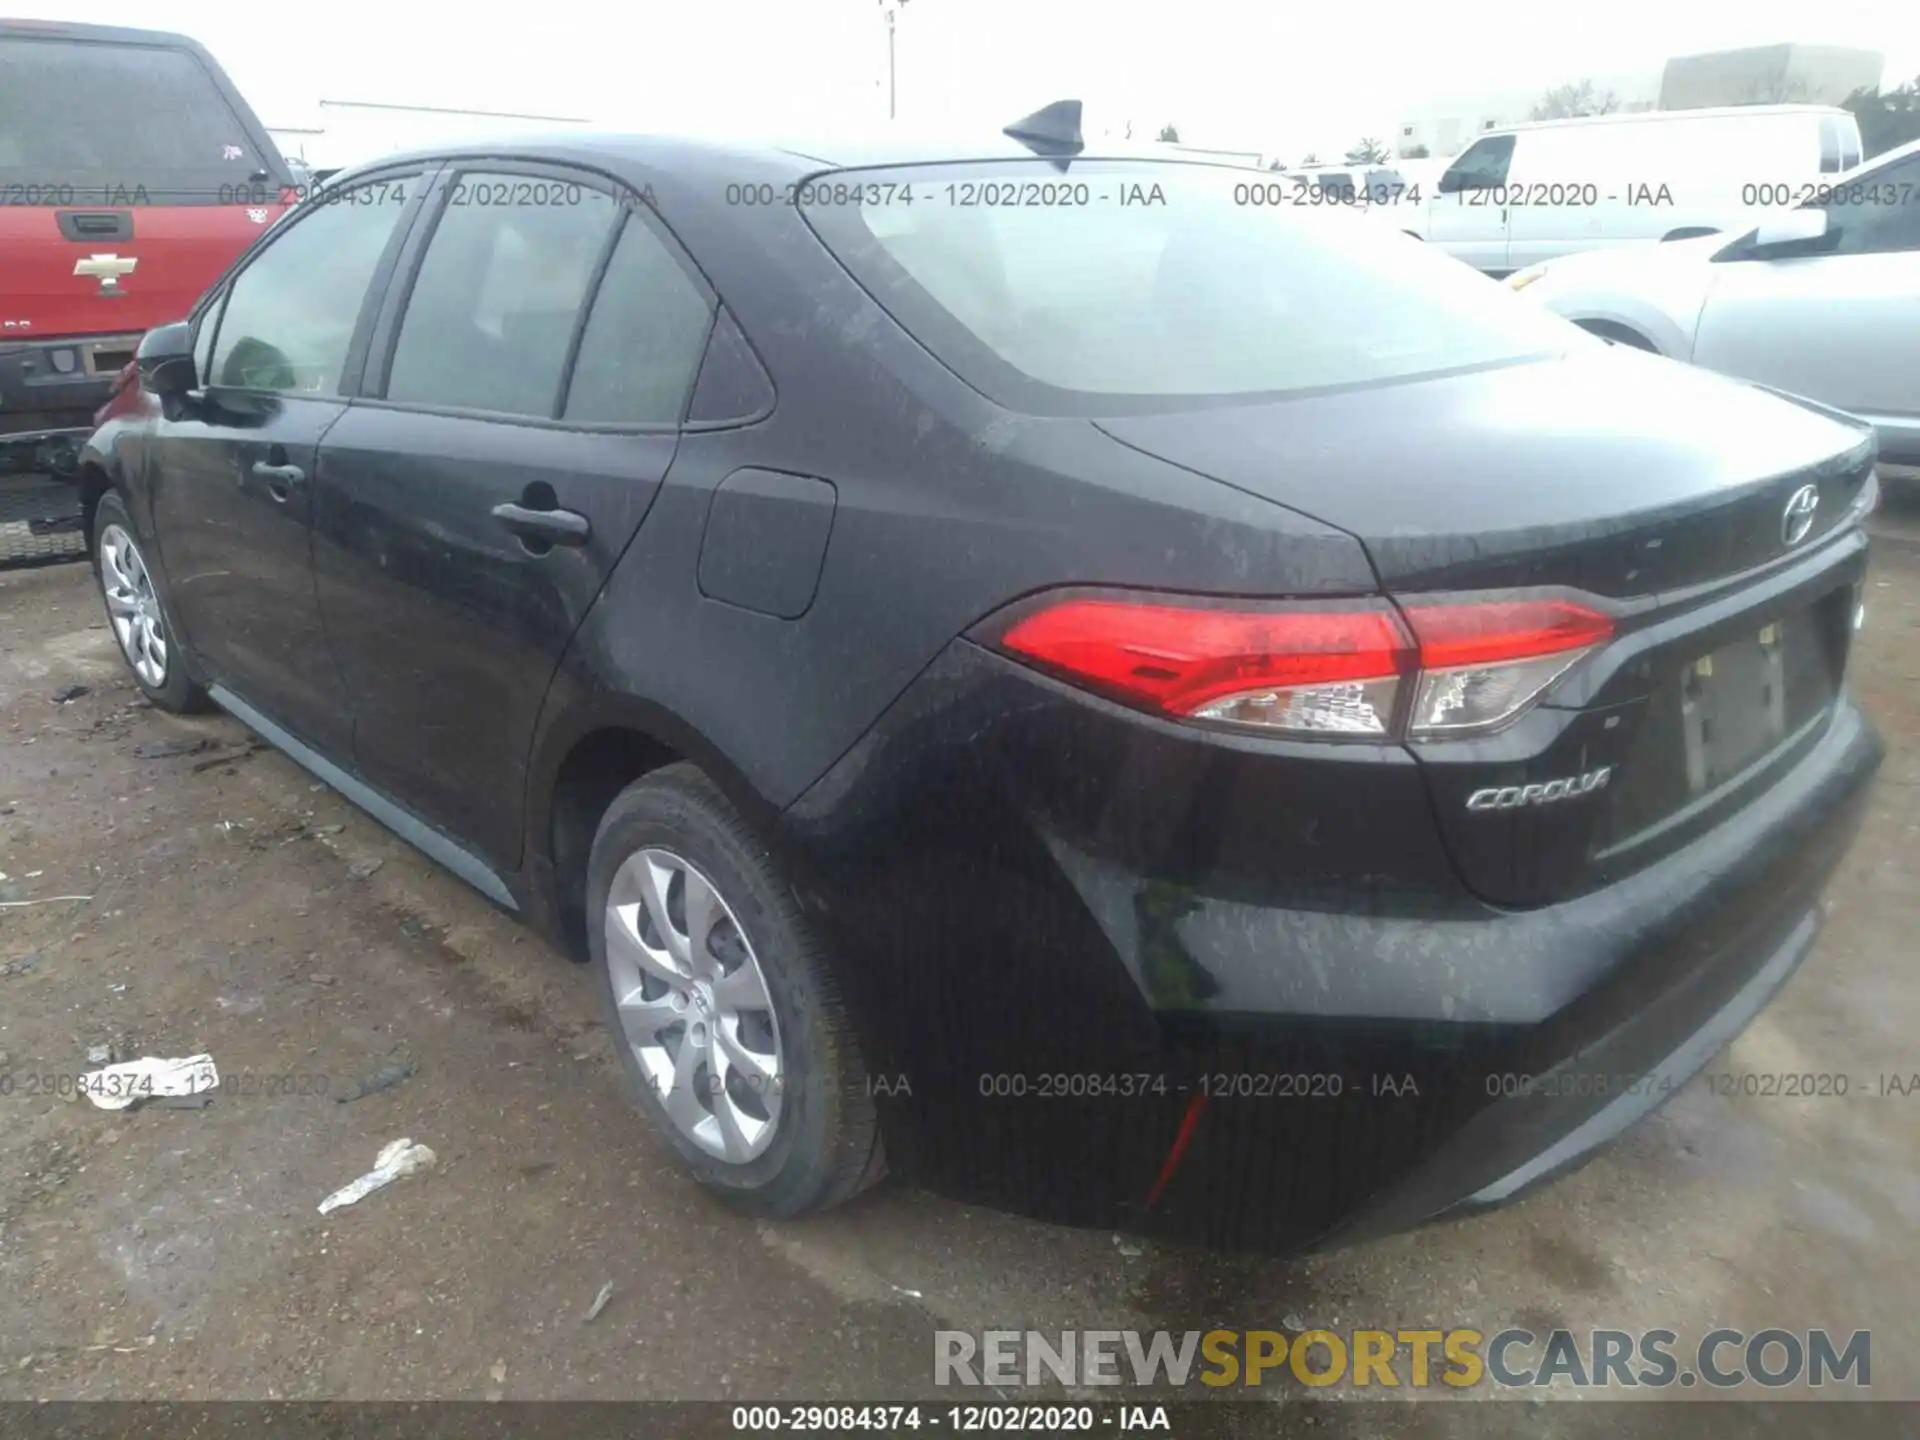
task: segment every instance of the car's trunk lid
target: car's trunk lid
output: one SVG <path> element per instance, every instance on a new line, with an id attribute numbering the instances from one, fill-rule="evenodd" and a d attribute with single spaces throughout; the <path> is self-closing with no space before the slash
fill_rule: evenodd
<path id="1" fill-rule="evenodd" d="M 1841 416 L 1663 360 L 1608 349 L 1457 376 L 1270 403 L 1099 421 L 1120 440 L 1353 533 L 1365 545 L 1386 591 L 1400 599 L 1547 586 L 1586 593 L 1616 614 L 1618 634 L 1516 724 L 1487 736 L 1414 743 L 1449 850 L 1468 885 L 1497 904 L 1539 904 L 1584 890 L 1671 851 L 1745 801 L 1814 737 L 1839 693 L 1865 546 L 1830 532 L 1856 523 L 1873 456 L 1871 432 Z M 1817 499 L 1803 527 L 1806 486 Z"/>
<path id="2" fill-rule="evenodd" d="M 1844 515 L 1864 478 L 1861 452 L 1867 432 L 1825 412 L 1787 405 L 1762 390 L 1616 347 L 1584 347 L 1564 358 L 1494 367 L 1467 374 L 1247 405 L 1100 420 L 1101 427 L 1122 441 L 1346 530 L 1365 544 L 1385 588 L 1398 593 L 1561 584 L 1611 598 L 1654 596 L 1761 565 L 1782 555 L 1782 506 L 1810 474 L 1822 489 L 1811 529 L 1797 544 L 1813 542 Z"/>

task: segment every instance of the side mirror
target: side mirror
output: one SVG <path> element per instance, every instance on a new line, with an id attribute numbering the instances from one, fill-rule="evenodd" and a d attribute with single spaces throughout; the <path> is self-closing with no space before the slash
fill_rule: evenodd
<path id="1" fill-rule="evenodd" d="M 1745 258 L 1758 259 L 1783 258 L 1792 255 L 1816 253 L 1829 247 L 1839 239 L 1838 229 L 1832 225 L 1825 209 L 1795 209 L 1761 222 L 1745 250 Z"/>
<path id="2" fill-rule="evenodd" d="M 1435 186 L 1437 193 L 1446 194 L 1458 193 L 1463 187 L 1461 183 L 1462 175 L 1458 169 L 1449 167 L 1439 178 Z"/>
<path id="3" fill-rule="evenodd" d="M 135 361 L 145 388 L 162 399 L 177 398 L 194 389 L 198 382 L 192 351 L 193 345 L 192 328 L 188 322 L 180 321 L 158 327 L 146 333 L 138 347 Z"/>

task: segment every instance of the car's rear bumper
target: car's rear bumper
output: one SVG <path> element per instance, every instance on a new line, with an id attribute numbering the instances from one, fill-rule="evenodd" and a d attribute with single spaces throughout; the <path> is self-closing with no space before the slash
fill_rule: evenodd
<path id="1" fill-rule="evenodd" d="M 1580 1160 L 1667 1096 L 1741 1029 L 1807 953 L 1821 889 L 1849 843 L 1882 746 L 1863 716 L 1843 698 L 1819 737 L 1762 796 L 1697 841 L 1608 887 L 1534 910 L 1501 910 L 1471 897 L 1450 870 L 1424 793 L 1386 753 L 1300 761 L 1119 712 L 963 645 L 936 662 L 866 740 L 786 814 L 800 894 L 842 957 L 898 1167 L 959 1196 L 1064 1222 L 1132 1228 L 1215 1245 L 1283 1249 L 1340 1243 L 1507 1201 Z M 1342 881 L 1313 869 L 1320 851 L 1350 866 L 1357 844 L 1380 859 L 1376 876 Z"/>
<path id="2" fill-rule="evenodd" d="M 1638 902 L 1603 918 L 1615 924 L 1642 925 L 1617 975 L 1552 1022 L 1563 1038 L 1534 1049 L 1530 1067 L 1511 1088 L 1501 1073 L 1495 1099 L 1432 1152 L 1397 1187 L 1377 1197 L 1330 1239 L 1337 1243 L 1498 1207 L 1572 1170 L 1662 1103 L 1713 1060 L 1769 1002 L 1809 954 L 1821 922 L 1821 892 L 1857 830 L 1868 781 L 1881 756 L 1881 742 L 1850 702 L 1839 710 L 1821 744 L 1740 819 L 1646 873 Z M 1660 915 L 1659 892 L 1692 895 L 1692 903 Z"/>

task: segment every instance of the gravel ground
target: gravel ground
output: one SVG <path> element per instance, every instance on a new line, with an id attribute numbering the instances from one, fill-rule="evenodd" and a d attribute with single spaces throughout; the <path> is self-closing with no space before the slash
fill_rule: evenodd
<path id="1" fill-rule="evenodd" d="M 1854 681 L 1891 745 L 1866 830 L 1832 891 L 1829 925 L 1813 959 L 1714 1072 L 1839 1071 L 1854 1078 L 1848 1098 L 1785 1099 L 1716 1094 L 1698 1081 L 1628 1139 L 1565 1183 L 1505 1213 L 1292 1264 L 1136 1246 L 960 1207 L 894 1183 L 828 1218 L 760 1225 L 706 1201 L 624 1101 L 587 976 L 225 717 L 180 721 L 143 706 L 121 666 L 83 566 L 0 574 L 0 901 L 89 896 L 0 912 L 0 1206 L 0 1398 L 955 1399 L 932 1385 L 933 1330 L 1315 1326 L 1673 1327 L 1873 1329 L 1873 1395 L 1920 1400 L 1920 1097 L 1862 1094 L 1879 1075 L 1920 1072 L 1914 938 L 1920 923 L 1920 507 L 1908 493 L 1884 513 Z M 122 1056 L 214 1054 L 227 1086 L 209 1107 L 112 1113 L 32 1089 L 31 1077 L 75 1075 L 100 1044 Z M 327 1218 L 314 1207 L 401 1135 L 432 1146 L 438 1167 Z M 1446 1405 L 1366 1406 L 1365 1433 L 1424 1431 Z M 1552 1434 L 1572 1407 L 1513 1405 L 1519 1433 Z M 395 1061 L 412 1077 L 350 1105 L 334 1097 Z M 1351 1405 L 1321 1407 L 1325 1435 L 1359 1422 Z M 592 1323 L 584 1315 L 607 1283 L 613 1296 Z"/>

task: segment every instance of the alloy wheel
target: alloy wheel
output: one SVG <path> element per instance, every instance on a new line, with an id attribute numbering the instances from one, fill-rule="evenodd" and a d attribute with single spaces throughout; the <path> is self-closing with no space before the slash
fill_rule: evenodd
<path id="1" fill-rule="evenodd" d="M 604 920 L 607 961 L 624 1038 L 654 1094 L 677 1129 L 702 1150 L 731 1164 L 743 1163 L 763 1153 L 775 1136 L 781 1111 L 784 1070 L 778 1026 L 763 972 L 744 928 L 711 881 L 686 860 L 668 849 L 649 847 L 630 856 L 612 878 Z"/>
<path id="2" fill-rule="evenodd" d="M 163 614 L 148 570 L 133 538 L 121 525 L 109 524 L 102 532 L 99 543 L 102 587 L 112 627 L 126 660 L 142 682 L 155 690 L 166 684 L 169 651 Z"/>

